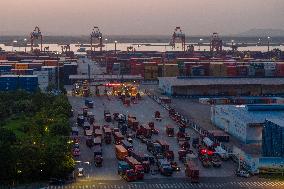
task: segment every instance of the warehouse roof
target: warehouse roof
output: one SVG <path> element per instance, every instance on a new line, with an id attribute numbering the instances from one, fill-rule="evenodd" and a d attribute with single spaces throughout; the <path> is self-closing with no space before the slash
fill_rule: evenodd
<path id="1" fill-rule="evenodd" d="M 159 81 L 171 86 L 193 86 L 200 85 L 198 86 L 207 85 L 284 85 L 284 78 L 248 78 L 228 77 L 193 77 L 187 78 L 167 77 L 158 77 Z"/>
<path id="2" fill-rule="evenodd" d="M 284 127 L 284 119 L 272 118 L 267 118 L 266 120 L 271 122 L 281 127 Z"/>
<path id="3" fill-rule="evenodd" d="M 284 118 L 284 111 L 248 111 L 248 109 L 246 105 L 216 105 L 215 108 L 225 113 L 226 117 L 231 118 L 242 120 L 243 122 L 247 124 L 254 123 L 264 123 L 266 119 L 275 119 L 282 120 L 284 123 L 284 119 L 280 119 L 283 118 Z M 254 105 L 249 105 L 252 106 Z"/>

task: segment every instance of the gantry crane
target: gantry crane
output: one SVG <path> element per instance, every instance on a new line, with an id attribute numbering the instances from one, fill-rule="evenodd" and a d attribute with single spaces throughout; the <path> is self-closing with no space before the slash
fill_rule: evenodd
<path id="1" fill-rule="evenodd" d="M 170 44 L 174 50 L 176 46 L 176 43 L 181 43 L 182 47 L 183 52 L 184 51 L 186 50 L 185 39 L 186 38 L 184 33 L 182 32 L 181 27 L 176 27 L 172 36 L 172 38 Z"/>
<path id="2" fill-rule="evenodd" d="M 219 38 L 218 33 L 213 33 L 211 38 L 210 45 L 210 51 L 212 52 L 216 51 L 217 52 L 221 52 L 222 50 L 223 43 L 222 39 Z"/>
<path id="3" fill-rule="evenodd" d="M 101 33 L 99 28 L 96 26 L 95 25 L 90 35 L 90 41 L 91 47 L 91 51 L 93 51 L 93 42 L 95 43 L 97 40 L 99 43 L 100 50 L 102 53 L 103 42 L 103 38 L 102 40 L 103 36 L 102 33 Z M 94 49 L 95 51 L 95 48 Z"/>
<path id="4" fill-rule="evenodd" d="M 32 31 L 30 35 L 31 47 L 31 51 L 35 50 L 33 48 L 35 44 L 34 45 L 35 40 L 38 40 L 39 38 L 40 42 L 40 51 L 42 51 L 42 49 L 43 37 L 39 27 L 37 25 L 34 30 L 33 29 L 33 33 Z"/>

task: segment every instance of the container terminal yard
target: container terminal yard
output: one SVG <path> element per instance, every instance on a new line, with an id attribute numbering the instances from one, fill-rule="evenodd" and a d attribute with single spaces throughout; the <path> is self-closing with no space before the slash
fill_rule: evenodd
<path id="1" fill-rule="evenodd" d="M 89 43 L 86 47 L 80 46 L 79 52 L 72 51 L 70 45 L 61 45 L 61 51 L 55 52 L 44 46 L 44 33 L 36 26 L 22 51 L 0 51 L 0 91 L 15 91 L 20 89 L 33 93 L 39 90 L 45 93 L 60 94 L 63 85 L 73 112 L 70 118 L 70 135 L 71 151 L 75 166 L 70 179 L 54 178 L 40 185 L 40 188 L 64 188 L 68 189 L 109 188 L 284 188 L 283 176 L 284 172 L 284 52 L 270 47 L 268 42 L 268 51 L 240 51 L 234 41 L 226 51 L 222 39 L 217 33 L 213 33 L 208 44 L 209 50 L 200 50 L 200 44 L 189 43 L 181 27 L 176 27 L 170 39 L 168 51 L 141 51 L 133 46 L 128 46 L 123 50 L 118 50 L 116 41 L 114 48 L 107 48 L 106 39 L 99 28 L 95 27 L 91 30 Z"/>

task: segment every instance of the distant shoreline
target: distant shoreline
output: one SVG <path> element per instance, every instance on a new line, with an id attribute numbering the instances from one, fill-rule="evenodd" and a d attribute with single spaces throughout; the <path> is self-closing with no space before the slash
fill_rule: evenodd
<path id="1" fill-rule="evenodd" d="M 171 40 L 171 36 L 161 35 L 107 35 L 103 38 L 107 38 L 109 43 L 114 43 L 112 42 L 117 41 L 120 43 L 167 43 Z M 89 36 L 62 36 L 61 35 L 55 36 L 46 36 L 43 34 L 44 43 L 89 43 Z M 220 36 L 224 42 L 228 43 L 232 41 L 239 43 L 257 43 L 260 39 L 262 43 L 267 43 L 267 37 L 263 37 L 253 36 L 255 37 L 247 36 L 238 36 L 234 35 L 230 36 L 224 36 L 220 35 Z M 0 36 L 0 43 L 11 43 L 15 40 L 22 44 L 25 38 L 29 40 L 29 36 L 22 35 Z M 200 36 L 186 36 L 186 42 L 191 43 L 199 43 L 201 38 L 203 42 L 209 42 L 212 36 L 205 36 L 200 35 Z M 271 43 L 284 43 L 284 36 L 273 37 L 269 38 Z"/>

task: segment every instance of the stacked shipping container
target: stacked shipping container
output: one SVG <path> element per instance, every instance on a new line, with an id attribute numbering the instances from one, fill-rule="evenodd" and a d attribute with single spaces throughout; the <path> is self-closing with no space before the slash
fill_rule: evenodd
<path id="1" fill-rule="evenodd" d="M 263 131 L 262 136 L 262 155 L 266 157 L 284 157 L 284 120 L 278 119 L 266 119 L 265 122 Z"/>

